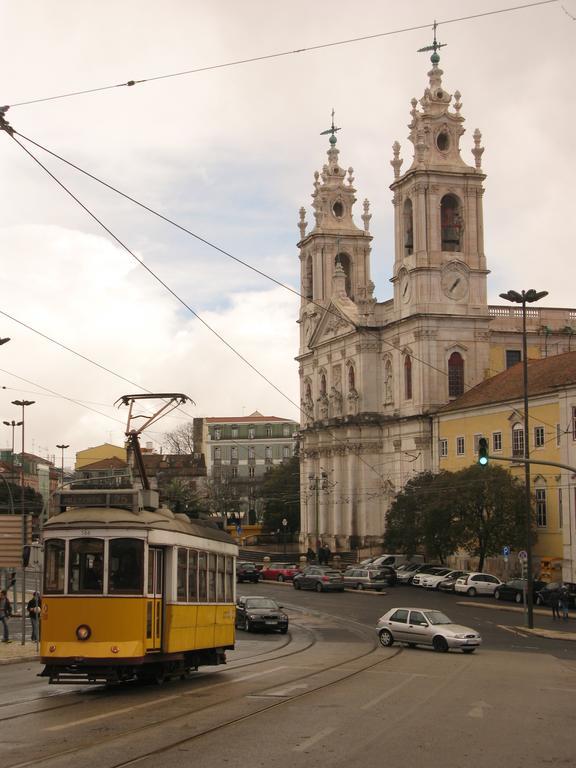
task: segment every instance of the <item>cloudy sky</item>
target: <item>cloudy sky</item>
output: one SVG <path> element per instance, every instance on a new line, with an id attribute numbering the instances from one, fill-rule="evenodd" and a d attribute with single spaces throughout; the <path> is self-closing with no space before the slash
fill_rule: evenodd
<path id="1" fill-rule="evenodd" d="M 486 252 L 490 269 L 489 300 L 495 304 L 500 291 L 533 287 L 549 290 L 548 306 L 574 306 L 574 99 L 569 86 L 576 68 L 576 0 L 461 20 L 516 5 L 505 0 L 406 0 L 402 2 L 324 0 L 281 3 L 274 0 L 83 0 L 0 2 L 3 64 L 0 104 L 12 105 L 6 117 L 17 131 L 150 206 L 228 253 L 295 289 L 299 284 L 297 210 L 304 204 L 309 212 L 314 173 L 325 161 L 330 113 L 335 108 L 341 163 L 354 168 L 359 204 L 366 196 L 372 204 L 373 274 L 378 300 L 390 299 L 392 263 L 391 146 L 398 139 L 407 168 L 412 152 L 407 137 L 411 97 L 420 98 L 427 84 L 428 56 L 415 51 L 431 42 L 431 24 L 438 19 L 445 88 L 461 91 L 467 131 L 462 140 L 463 154 L 471 163 L 472 131 L 481 129 L 484 144 Z M 297 418 L 297 296 L 112 193 L 24 141 L 24 145 L 182 300 L 182 304 L 73 201 L 7 134 L 0 134 L 0 245 L 1 263 L 0 336 L 12 339 L 0 348 L 0 420 L 18 419 L 20 412 L 10 401 L 22 398 L 36 401 L 26 412 L 26 449 L 61 461 L 55 444 L 69 443 L 64 463 L 72 465 L 75 451 L 104 442 L 122 442 L 126 412 L 112 405 L 121 395 L 141 391 L 180 391 L 196 401 L 181 414 L 164 419 L 145 439 L 160 445 L 163 433 L 197 416 L 264 414 Z M 72 97 L 22 104 L 31 100 L 280 53 L 286 55 Z M 406 29 L 412 30 L 293 54 L 287 52 Z M 12 430 L 3 426 L 1 447 L 10 447 Z M 62 347 L 99 363 L 99 368 Z"/>

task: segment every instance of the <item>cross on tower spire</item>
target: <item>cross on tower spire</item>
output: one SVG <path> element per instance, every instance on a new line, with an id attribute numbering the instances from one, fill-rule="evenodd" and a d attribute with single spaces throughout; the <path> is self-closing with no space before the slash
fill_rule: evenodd
<path id="1" fill-rule="evenodd" d="M 336 145 L 337 140 L 335 134 L 338 131 L 342 129 L 338 127 L 335 127 L 334 122 L 334 118 L 335 112 L 333 108 L 331 113 L 332 119 L 331 128 L 324 131 L 319 134 L 322 135 L 326 135 L 331 134 L 329 141 L 332 146 Z"/>
<path id="2" fill-rule="evenodd" d="M 418 49 L 418 52 L 426 52 L 432 50 L 431 62 L 434 64 L 438 64 L 440 57 L 438 53 L 438 49 L 448 44 L 446 44 L 437 42 L 436 36 L 436 32 L 438 24 L 435 19 L 433 26 L 433 41 L 432 45 L 426 46 L 422 48 Z"/>

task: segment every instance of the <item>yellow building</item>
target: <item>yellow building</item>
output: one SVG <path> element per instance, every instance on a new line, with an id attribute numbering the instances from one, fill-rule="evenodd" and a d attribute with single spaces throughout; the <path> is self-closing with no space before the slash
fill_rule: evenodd
<path id="1" fill-rule="evenodd" d="M 105 442 L 104 444 L 88 448 L 76 453 L 76 459 L 75 470 L 79 470 L 85 466 L 107 459 L 115 457 L 125 462 L 127 461 L 126 448 L 117 446 Z"/>
<path id="2" fill-rule="evenodd" d="M 574 448 L 576 435 L 573 423 L 566 423 L 566 401 L 572 403 L 572 410 L 576 413 L 576 351 L 528 362 L 529 428 L 525 431 L 523 365 L 519 363 L 477 385 L 444 407 L 434 416 L 434 469 L 457 471 L 476 462 L 478 457 L 478 442 L 480 437 L 487 437 L 489 454 L 494 457 L 517 457 L 519 462 L 501 462 L 515 476 L 524 479 L 524 439 L 527 432 L 531 460 L 574 464 Z M 550 560 L 559 566 L 563 563 L 565 578 L 573 572 L 572 529 L 574 494 L 574 477 L 568 470 L 532 463 L 531 480 L 534 500 L 537 538 L 533 553 L 542 561 Z"/>

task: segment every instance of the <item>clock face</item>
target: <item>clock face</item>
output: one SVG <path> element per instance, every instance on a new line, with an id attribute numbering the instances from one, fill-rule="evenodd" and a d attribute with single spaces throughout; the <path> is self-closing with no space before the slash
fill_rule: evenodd
<path id="1" fill-rule="evenodd" d="M 398 279 L 399 285 L 400 299 L 405 303 L 409 301 L 411 297 L 411 279 L 409 273 L 404 269 L 402 269 L 399 274 Z"/>
<path id="2" fill-rule="evenodd" d="M 445 267 L 442 273 L 441 283 L 444 294 L 449 298 L 455 300 L 459 300 L 463 298 L 468 294 L 469 280 L 467 269 L 463 265 L 453 264 Z"/>

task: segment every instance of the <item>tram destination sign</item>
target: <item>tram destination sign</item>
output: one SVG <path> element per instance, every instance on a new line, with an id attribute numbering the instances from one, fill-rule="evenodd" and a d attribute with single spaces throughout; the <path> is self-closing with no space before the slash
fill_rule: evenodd
<path id="1" fill-rule="evenodd" d="M 126 507 L 130 509 L 134 506 L 135 496 L 134 492 L 105 492 L 89 493 L 77 491 L 79 492 L 64 492 L 61 496 L 61 503 L 68 507 Z"/>

